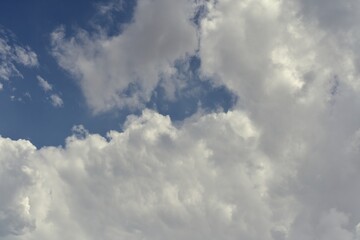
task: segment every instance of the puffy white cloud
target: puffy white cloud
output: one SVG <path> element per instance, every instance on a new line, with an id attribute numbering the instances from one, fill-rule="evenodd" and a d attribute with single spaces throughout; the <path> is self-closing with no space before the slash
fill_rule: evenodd
<path id="1" fill-rule="evenodd" d="M 95 113 L 105 111 L 117 107 L 133 107 L 138 108 L 149 100 L 152 92 L 162 77 L 170 75 L 174 72 L 174 61 L 181 58 L 185 58 L 188 53 L 193 54 L 198 45 L 196 28 L 190 20 L 195 12 L 192 1 L 162 0 L 140 0 L 137 4 L 132 22 L 123 26 L 120 34 L 111 38 L 103 33 L 91 35 L 80 29 L 75 37 L 66 38 L 64 28 L 60 27 L 52 33 L 53 54 L 63 68 L 72 73 L 78 80 L 88 103 Z"/>
<path id="2" fill-rule="evenodd" d="M 237 111 L 226 113 L 213 114 L 188 121 L 181 127 L 177 128 L 173 126 L 169 118 L 147 110 L 142 116 L 129 118 L 124 132 L 110 132 L 106 138 L 86 133 L 79 137 L 74 136 L 67 139 L 65 148 L 46 147 L 38 150 L 27 141 L 14 141 L 2 138 L 0 142 L 1 184 L 0 194 L 7 197 L 2 199 L 0 224 L 2 239 L 61 239 L 65 238 L 88 239 L 185 239 L 224 239 L 270 239 L 270 230 L 273 225 L 271 209 L 267 201 L 267 182 L 272 174 L 268 159 L 256 150 L 259 133 L 244 113 Z"/>
<path id="3" fill-rule="evenodd" d="M 91 239 L 169 239 L 239 239 L 341 239 L 355 239 L 360 216 L 358 208 L 359 191 L 358 134 L 348 133 L 335 139 L 337 133 L 331 120 L 315 132 L 313 138 L 282 141 L 282 148 L 271 153 L 263 145 L 264 129 L 254 123 L 245 112 L 237 110 L 192 117 L 176 127 L 168 118 L 146 109 L 140 117 L 129 117 L 122 132 L 110 131 L 106 138 L 87 132 L 82 125 L 74 127 L 74 136 L 67 138 L 65 147 L 45 147 L 37 150 L 29 141 L 14 141 L 2 138 L 0 142 L 1 183 L 0 194 L 8 197 L 1 199 L 1 233 L 4 239 L 58 239 L 62 238 Z M 282 140 L 274 134 L 273 141 Z"/>
<path id="4" fill-rule="evenodd" d="M 0 79 L 9 80 L 13 76 L 22 77 L 22 75 L 18 69 L 16 65 L 21 65 L 27 67 L 34 67 L 38 65 L 37 54 L 31 50 L 29 46 L 22 46 L 16 43 L 12 33 L 1 28 L 0 29 Z"/>

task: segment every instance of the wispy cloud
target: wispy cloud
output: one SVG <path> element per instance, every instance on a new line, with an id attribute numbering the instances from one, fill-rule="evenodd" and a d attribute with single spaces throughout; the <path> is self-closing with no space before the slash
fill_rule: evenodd
<path id="1" fill-rule="evenodd" d="M 52 94 L 50 97 L 52 105 L 55 107 L 62 107 L 63 105 L 63 101 L 61 97 L 57 94 Z"/>
<path id="2" fill-rule="evenodd" d="M 18 69 L 17 65 L 21 65 L 27 67 L 34 67 L 38 65 L 38 61 L 37 56 L 35 52 L 31 50 L 31 48 L 27 46 L 23 46 L 16 43 L 13 34 L 7 30 L 0 28 L 0 79 L 8 80 L 12 77 L 22 77 L 21 73 Z"/>
<path id="3" fill-rule="evenodd" d="M 51 84 L 48 83 L 45 79 L 38 75 L 37 77 L 39 86 L 46 92 L 51 91 L 53 90 L 51 89 L 53 89 Z"/>
<path id="4" fill-rule="evenodd" d="M 38 75 L 37 77 L 38 83 L 41 88 L 45 93 L 50 94 L 49 97 L 50 103 L 55 107 L 63 107 L 64 103 L 61 97 L 57 93 L 53 93 L 53 85 L 52 85 L 42 77 Z"/>
<path id="5" fill-rule="evenodd" d="M 103 2 L 96 4 L 97 9 L 99 13 L 99 14 L 109 16 L 111 16 L 113 12 L 118 12 L 123 10 L 124 2 L 123 0 L 111 0 L 104 3 L 105 2 Z"/>

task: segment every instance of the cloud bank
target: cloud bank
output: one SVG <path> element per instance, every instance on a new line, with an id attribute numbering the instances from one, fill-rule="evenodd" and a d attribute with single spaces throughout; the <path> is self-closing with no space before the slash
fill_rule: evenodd
<path id="1" fill-rule="evenodd" d="M 246 116 L 239 111 L 208 115 L 186 123 L 180 128 L 174 127 L 168 117 L 146 110 L 141 117 L 129 117 L 124 133 L 110 132 L 106 138 L 89 134 L 85 131 L 76 131 L 74 136 L 68 138 L 65 148 L 48 147 L 37 150 L 30 142 L 1 139 L 1 195 L 8 197 L 2 199 L 0 212 L 2 216 L 0 220 L 2 239 L 12 239 L 15 235 L 19 239 L 60 239 L 66 238 L 87 239 L 174 239 L 225 238 L 242 236 L 247 238 L 256 239 L 261 236 L 269 236 L 269 230 L 272 226 L 270 210 L 266 202 L 266 182 L 271 174 L 266 157 L 259 152 L 255 152 L 259 134 Z M 218 143 L 226 141 L 227 146 Z"/>
<path id="2" fill-rule="evenodd" d="M 262 132 L 245 113 L 237 110 L 226 113 L 215 113 L 189 119 L 180 126 L 174 126 L 168 118 L 146 109 L 140 117 L 129 117 L 124 132 L 111 131 L 106 138 L 89 133 L 81 127 L 74 129 L 74 135 L 68 138 L 65 147 L 47 147 L 37 150 L 29 141 L 0 138 L 1 203 L 0 234 L 3 239 L 61 239 L 65 238 L 91 239 L 239 239 L 356 239 L 356 227 L 360 219 L 358 208 L 359 188 L 359 134 L 352 135 L 348 144 L 340 144 L 344 139 L 334 140 L 338 148 L 331 146 L 325 141 L 315 144 L 315 140 L 302 146 L 298 143 L 290 141 L 283 148 L 277 159 L 266 154 L 261 145 Z"/>

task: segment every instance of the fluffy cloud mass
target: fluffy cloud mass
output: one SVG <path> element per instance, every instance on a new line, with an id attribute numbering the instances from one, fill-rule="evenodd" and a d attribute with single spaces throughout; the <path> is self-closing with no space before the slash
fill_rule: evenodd
<path id="1" fill-rule="evenodd" d="M 0 233 L 3 239 L 61 239 L 65 238 L 86 239 L 193 239 L 206 238 L 211 239 L 243 237 L 247 239 L 270 239 L 269 231 L 273 226 L 270 207 L 267 202 L 267 182 L 272 173 L 267 159 L 259 152 L 253 150 L 257 148 L 259 133 L 244 114 L 238 111 L 208 115 L 185 122 L 183 126 L 177 128 L 173 126 L 169 118 L 147 110 L 141 117 L 129 117 L 124 133 L 110 132 L 106 138 L 96 135 L 89 135 L 82 127 L 77 127 L 74 136 L 68 138 L 65 148 L 48 147 L 37 150 L 28 141 L 12 141 L 8 139 L 1 139 L 1 195 L 7 197 L 1 200 Z"/>
<path id="2" fill-rule="evenodd" d="M 360 197 L 360 144 L 359 31 L 356 24 L 360 13 L 358 1 L 257 0 L 249 1 L 230 0 L 195 2 L 185 1 L 139 0 L 133 19 L 118 36 L 108 37 L 103 34 L 92 36 L 82 31 L 74 38 L 65 37 L 64 28 L 59 28 L 52 34 L 53 52 L 62 67 L 72 73 L 79 82 L 90 107 L 96 112 L 106 111 L 115 107 L 138 106 L 146 102 L 154 89 L 164 76 L 173 74 L 173 62 L 196 51 L 201 61 L 199 78 L 225 85 L 240 97 L 237 104 L 230 112 L 200 113 L 180 123 L 173 123 L 170 118 L 145 109 L 141 116 L 129 116 L 122 132 L 111 131 L 106 137 L 88 133 L 82 126 L 75 127 L 73 136 L 67 138 L 65 147 L 45 147 L 37 150 L 29 141 L 0 138 L 0 237 L 6 240 L 29 239 L 165 239 L 326 240 L 360 240 L 360 210 L 358 204 Z M 190 20 L 199 4 L 203 4 L 197 27 Z"/>
<path id="3" fill-rule="evenodd" d="M 61 239 L 65 238 L 86 239 L 252 239 L 356 239 L 356 226 L 360 218 L 358 209 L 359 189 L 359 166 L 357 162 L 359 151 L 359 134 L 353 135 L 348 144 L 342 144 L 344 139 L 334 140 L 338 148 L 317 139 L 303 145 L 289 140 L 277 158 L 268 156 L 261 146 L 262 132 L 244 112 L 235 110 L 227 113 L 217 113 L 194 117 L 175 127 L 168 118 L 146 109 L 140 117 L 129 117 L 124 132 L 110 132 L 106 138 L 88 133 L 82 126 L 74 127 L 74 135 L 68 138 L 65 147 L 47 147 L 37 150 L 30 142 L 22 140 L 17 141 L 1 138 L 0 145 L 1 186 L 0 233 L 2 239 Z"/>

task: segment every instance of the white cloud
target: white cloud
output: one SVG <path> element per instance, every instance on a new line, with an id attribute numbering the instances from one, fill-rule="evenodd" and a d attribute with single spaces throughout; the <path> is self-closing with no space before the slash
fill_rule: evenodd
<path id="1" fill-rule="evenodd" d="M 0 186 L 1 202 L 0 233 L 4 239 L 123 239 L 250 239 L 278 240 L 283 239 L 345 239 L 354 240 L 360 218 L 358 207 L 360 175 L 357 165 L 358 151 L 348 150 L 343 138 L 335 139 L 327 130 L 334 126 L 325 126 L 316 132 L 321 137 L 313 137 L 301 146 L 295 139 L 289 141 L 275 154 L 266 154 L 267 149 L 262 146 L 264 130 L 256 126 L 245 113 L 237 110 L 226 113 L 216 113 L 189 119 L 176 128 L 168 118 L 147 110 L 139 117 L 129 117 L 124 132 L 111 131 L 106 138 L 89 133 L 81 126 L 74 127 L 75 135 L 67 139 L 65 148 L 47 147 L 37 150 L 29 141 L 16 141 L 0 138 Z M 274 135 L 273 141 L 279 141 L 279 136 Z M 325 142 L 322 138 L 333 140 Z"/>
<path id="2" fill-rule="evenodd" d="M 140 0 L 137 4 L 132 23 L 123 26 L 122 32 L 117 36 L 111 38 L 102 33 L 90 36 L 87 32 L 79 30 L 77 36 L 66 39 L 63 26 L 59 28 L 51 34 L 53 48 L 52 52 L 62 67 L 73 74 L 80 82 L 81 87 L 88 103 L 95 113 L 105 111 L 117 107 L 131 107 L 138 108 L 148 101 L 152 92 L 162 77 L 173 73 L 174 60 L 186 57 L 186 53 L 193 53 L 197 47 L 197 36 L 196 29 L 190 20 L 195 11 L 190 1 L 164 0 Z"/>
<path id="3" fill-rule="evenodd" d="M 269 239 L 269 231 L 273 224 L 270 209 L 266 199 L 267 180 L 271 175 L 267 159 L 256 150 L 259 133 L 244 114 L 238 111 L 226 113 L 213 114 L 186 122 L 181 128 L 175 128 L 168 117 L 162 116 L 150 111 L 145 111 L 141 117 L 130 117 L 123 133 L 111 131 L 106 139 L 98 135 L 85 134 L 80 137 L 68 137 L 65 149 L 50 147 L 37 150 L 28 141 L 13 141 L 2 138 L 0 142 L 0 168 L 2 180 L 0 184 L 0 194 L 8 196 L 1 199 L 0 211 L 2 215 L 0 222 L 2 239 L 10 239 L 18 234 L 17 239 L 145 239 L 224 239 Z M 226 145 L 218 144 L 226 140 Z"/>
<path id="4" fill-rule="evenodd" d="M 51 94 L 50 97 L 51 102 L 54 107 L 62 107 L 64 103 L 63 102 L 62 98 L 57 94 Z"/>
<path id="5" fill-rule="evenodd" d="M 61 107 L 65 104 L 64 103 L 62 99 L 59 95 L 60 94 L 53 93 L 53 86 L 46 81 L 45 79 L 38 75 L 37 77 L 39 86 L 43 89 L 44 92 L 50 92 L 51 94 L 49 97 L 51 104 L 55 107 Z"/>
<path id="6" fill-rule="evenodd" d="M 22 47 L 18 45 L 15 45 L 14 47 L 14 51 L 15 57 L 14 55 L 14 60 L 20 64 L 31 67 L 38 65 L 37 55 L 28 47 Z"/>
<path id="7" fill-rule="evenodd" d="M 17 65 L 21 65 L 27 67 L 34 67 L 38 65 L 37 54 L 31 50 L 29 46 L 22 46 L 16 43 L 14 43 L 14 39 L 12 39 L 13 34 L 0 28 L 0 79 L 7 80 L 14 76 L 22 77 L 22 73 L 18 70 Z"/>
<path id="8" fill-rule="evenodd" d="M 45 79 L 38 75 L 37 77 L 39 86 L 46 92 L 51 91 L 52 91 L 53 88 L 51 84 L 48 83 Z"/>
<path id="9" fill-rule="evenodd" d="M 359 169 L 356 161 L 358 153 L 358 134 L 360 113 L 358 109 L 359 100 L 359 73 L 357 56 L 359 35 L 355 22 L 346 20 L 358 17 L 359 9 L 353 0 L 340 3 L 333 1 L 279 1 L 275 0 L 241 1 L 228 1 L 207 1 L 208 14 L 201 22 L 200 56 L 202 61 L 201 70 L 203 75 L 209 76 L 237 93 L 240 99 L 238 107 L 245 110 L 254 124 L 260 128 L 262 134 L 258 144 L 263 153 L 275 163 L 273 171 L 277 176 L 273 180 L 271 191 L 282 195 L 286 201 L 291 201 L 277 207 L 288 208 L 290 213 L 296 212 L 293 223 L 273 232 L 273 239 L 355 239 L 354 230 L 360 219 L 355 200 L 360 196 L 360 192 L 355 184 Z M 279 218 L 290 219 L 291 213 L 276 214 Z M 333 18 L 333 23 L 327 22 L 326 17 Z M 316 9 L 317 13 L 306 11 Z M 343 12 L 344 5 L 347 10 Z M 348 8 L 353 3 L 354 7 Z"/>
<path id="10" fill-rule="evenodd" d="M 0 83 L 0 91 L 3 90 L 3 85 L 4 84 Z"/>

